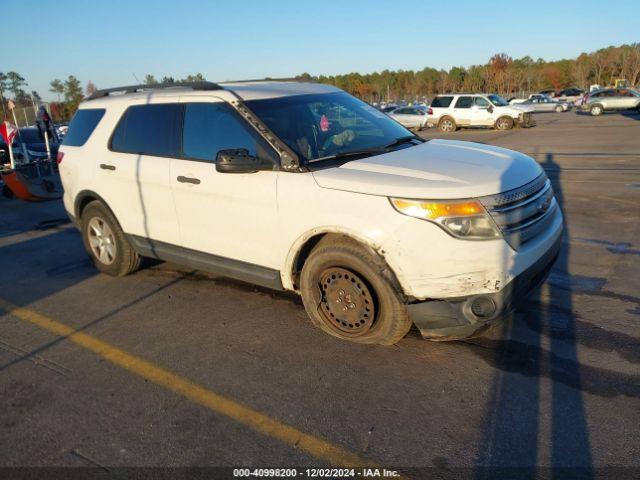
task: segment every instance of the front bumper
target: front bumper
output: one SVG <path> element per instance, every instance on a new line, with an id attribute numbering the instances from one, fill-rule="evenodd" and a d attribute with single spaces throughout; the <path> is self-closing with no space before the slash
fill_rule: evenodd
<path id="1" fill-rule="evenodd" d="M 533 127 L 537 124 L 533 118 L 533 113 L 531 112 L 527 112 L 525 113 L 520 115 L 515 122 L 519 127 L 527 128 L 532 127 Z"/>
<path id="2" fill-rule="evenodd" d="M 528 295 L 545 281 L 560 251 L 562 238 L 560 234 L 551 247 L 532 265 L 517 276 L 502 289 L 496 293 L 476 295 L 440 300 L 431 300 L 407 305 L 407 310 L 411 319 L 420 331 L 423 337 L 435 340 L 451 340 L 468 338 L 483 331 L 490 326 L 502 321 L 519 306 Z"/>

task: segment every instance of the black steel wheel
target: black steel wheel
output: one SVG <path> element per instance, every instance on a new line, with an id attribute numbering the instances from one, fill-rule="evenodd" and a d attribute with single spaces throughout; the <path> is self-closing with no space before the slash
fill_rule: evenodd
<path id="1" fill-rule="evenodd" d="M 390 345 L 396 343 L 405 336 L 411 326 L 402 292 L 393 274 L 384 260 L 372 250 L 347 237 L 337 236 L 327 236 L 320 241 L 309 255 L 303 266 L 300 278 L 300 290 L 305 308 L 313 324 L 327 333 L 341 339 L 359 343 Z"/>

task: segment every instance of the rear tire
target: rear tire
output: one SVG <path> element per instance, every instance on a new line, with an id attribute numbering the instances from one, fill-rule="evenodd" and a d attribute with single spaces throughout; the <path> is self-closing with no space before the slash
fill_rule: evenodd
<path id="1" fill-rule="evenodd" d="M 499 130 L 505 131 L 510 129 L 513 128 L 514 123 L 512 118 L 507 116 L 499 117 L 495 124 L 495 128 Z"/>
<path id="2" fill-rule="evenodd" d="M 599 104 L 595 104 L 590 107 L 590 112 L 592 116 L 598 116 L 602 115 L 604 111 L 603 107 Z"/>
<path id="3" fill-rule="evenodd" d="M 382 258 L 369 249 L 346 237 L 327 237 L 318 243 L 307 259 L 303 267 L 300 280 L 301 294 L 305 308 L 313 324 L 328 334 L 343 340 L 366 344 L 392 345 L 401 340 L 409 331 L 411 324 L 404 301 L 392 273 Z"/>
<path id="4" fill-rule="evenodd" d="M 458 129 L 456 123 L 453 118 L 447 116 L 442 118 L 439 122 L 438 127 L 439 128 L 441 132 L 448 133 L 454 132 Z"/>
<path id="5" fill-rule="evenodd" d="M 562 106 L 557 106 L 555 109 L 556 113 L 562 113 L 564 109 L 563 108 Z"/>
<path id="6" fill-rule="evenodd" d="M 97 269 L 103 273 L 114 276 L 126 276 L 139 268 L 142 257 L 133 250 L 126 238 L 119 224 L 111 211 L 98 201 L 93 201 L 86 206 L 81 214 L 81 223 L 83 243 Z"/>

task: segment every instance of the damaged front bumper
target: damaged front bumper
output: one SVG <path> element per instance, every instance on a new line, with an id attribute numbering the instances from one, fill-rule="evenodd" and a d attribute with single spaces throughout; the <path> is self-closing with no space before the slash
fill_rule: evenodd
<path id="1" fill-rule="evenodd" d="M 442 300 L 429 300 L 407 305 L 407 310 L 411 319 L 420 331 L 423 337 L 435 340 L 451 340 L 467 338 L 480 333 L 488 327 L 504 320 L 509 314 L 515 310 L 528 295 L 545 281 L 559 253 L 561 245 L 561 236 L 558 237 L 550 249 L 532 265 L 517 276 L 502 289 L 496 293 L 475 295 Z"/>

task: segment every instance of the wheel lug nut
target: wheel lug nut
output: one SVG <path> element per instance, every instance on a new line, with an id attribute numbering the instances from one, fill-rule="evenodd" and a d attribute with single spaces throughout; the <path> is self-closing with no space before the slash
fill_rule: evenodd
<path id="1" fill-rule="evenodd" d="M 348 306 L 349 309 L 351 309 L 355 308 L 355 304 L 354 303 L 350 303 Z"/>
<path id="2" fill-rule="evenodd" d="M 339 290 L 338 294 L 341 296 L 343 296 L 345 293 L 345 291 L 343 290 Z"/>
<path id="3" fill-rule="evenodd" d="M 342 301 L 341 297 L 340 299 L 339 297 L 336 301 L 337 303 L 341 303 Z"/>

